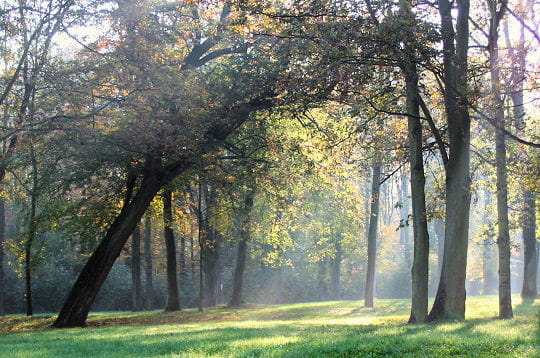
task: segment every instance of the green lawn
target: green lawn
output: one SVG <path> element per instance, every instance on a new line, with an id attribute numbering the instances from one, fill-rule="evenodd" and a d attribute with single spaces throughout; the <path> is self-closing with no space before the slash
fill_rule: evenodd
<path id="1" fill-rule="evenodd" d="M 467 308 L 467 321 L 441 324 L 407 325 L 409 305 L 408 300 L 377 300 L 375 309 L 364 308 L 361 301 L 339 301 L 273 306 L 250 306 L 236 311 L 222 306 L 200 313 L 189 309 L 178 313 L 153 312 L 139 313 L 121 312 L 91 314 L 88 328 L 55 330 L 47 328 L 54 317 L 43 315 L 28 319 L 19 315 L 0 318 L 0 357 L 221 357 L 350 357 L 539 357 L 540 344 L 539 305 L 516 304 L 514 308 L 516 319 L 503 321 L 495 318 L 497 310 L 497 297 L 469 297 Z M 521 302 L 516 295 L 513 301 Z"/>

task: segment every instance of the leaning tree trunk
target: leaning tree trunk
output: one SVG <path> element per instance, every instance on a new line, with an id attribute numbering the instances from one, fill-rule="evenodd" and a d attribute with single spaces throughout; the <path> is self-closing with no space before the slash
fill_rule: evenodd
<path id="1" fill-rule="evenodd" d="M 254 190 L 248 188 L 241 213 L 242 218 L 240 230 L 240 240 L 238 246 L 238 252 L 233 281 L 233 291 L 230 305 L 237 308 L 242 302 L 242 298 L 243 278 L 245 269 L 247 254 L 247 245 L 251 236 L 251 213 L 253 206 Z"/>
<path id="2" fill-rule="evenodd" d="M 498 235 L 497 241 L 499 256 L 499 317 L 505 319 L 513 317 L 511 298 L 510 245 L 508 210 L 508 188 L 507 179 L 506 146 L 504 129 L 505 125 L 504 114 L 504 103 L 500 91 L 501 81 L 500 81 L 498 41 L 498 30 L 500 18 L 505 10 L 505 4 L 502 5 L 501 10 L 497 10 L 498 1 L 490 0 L 488 3 L 490 8 L 491 18 L 489 49 L 490 50 L 489 63 L 492 101 L 493 111 L 492 109 L 493 118 L 499 127 L 495 129 L 496 161 L 497 212 Z"/>
<path id="3" fill-rule="evenodd" d="M 141 239 L 141 232 L 140 227 L 141 226 L 137 225 L 132 235 L 132 249 L 131 262 L 132 284 L 132 311 L 140 311 L 142 307 L 141 302 L 141 253 L 140 249 Z"/>
<path id="4" fill-rule="evenodd" d="M 165 311 L 177 311 L 181 309 L 178 291 L 176 259 L 176 248 L 174 234 L 172 227 L 173 220 L 172 207 L 172 193 L 170 189 L 165 189 L 163 193 L 163 213 L 164 235 L 166 248 L 167 286 L 168 297 Z"/>
<path id="5" fill-rule="evenodd" d="M 368 260 L 365 291 L 365 296 L 364 303 L 365 307 L 373 307 L 375 283 L 376 244 L 377 238 L 379 211 L 379 200 L 380 186 L 381 164 L 377 162 L 373 165 L 371 193 L 370 215 L 368 237 Z"/>
<path id="6" fill-rule="evenodd" d="M 442 270 L 435 300 L 428 317 L 429 321 L 453 319 L 464 319 L 466 294 L 465 285 L 467 261 L 470 197 L 470 120 L 467 101 L 467 60 L 469 32 L 469 0 L 457 0 L 456 32 L 454 32 L 453 15 L 453 2 L 446 0 L 438 0 L 441 20 L 441 32 L 443 43 L 443 73 L 445 88 L 444 96 L 449 138 L 449 154 L 446 169 L 446 202 L 445 241 Z"/>
<path id="7" fill-rule="evenodd" d="M 125 203 L 120 213 L 116 218 L 103 239 L 82 270 L 53 325 L 56 328 L 85 326 L 87 317 L 93 303 L 100 289 L 108 275 L 116 259 L 120 254 L 123 247 L 148 207 L 154 197 L 164 184 L 152 171 L 148 170 L 136 194 L 131 201 Z"/>
<path id="8" fill-rule="evenodd" d="M 409 323 L 426 322 L 428 307 L 429 254 L 429 240 L 425 201 L 425 178 L 423 160 L 423 152 L 422 125 L 420 121 L 420 111 L 418 81 L 418 74 L 413 50 L 410 45 L 413 40 L 413 28 L 409 28 L 409 38 L 405 40 L 404 52 L 406 57 L 402 66 L 406 87 L 406 110 L 408 118 L 408 128 L 409 158 L 411 178 L 411 195 L 414 245 L 413 254 L 413 263 L 411 271 L 412 283 L 412 294 L 411 311 Z M 408 18 L 408 23 L 414 24 L 415 20 L 407 0 L 401 0 L 400 5 L 401 16 Z"/>
<path id="9" fill-rule="evenodd" d="M 151 232 L 152 228 L 151 217 L 146 216 L 144 222 L 145 223 L 143 240 L 144 246 L 144 259 L 145 287 L 146 285 L 145 294 L 145 308 L 149 310 L 153 309 L 154 303 L 153 273 L 152 257 Z"/>

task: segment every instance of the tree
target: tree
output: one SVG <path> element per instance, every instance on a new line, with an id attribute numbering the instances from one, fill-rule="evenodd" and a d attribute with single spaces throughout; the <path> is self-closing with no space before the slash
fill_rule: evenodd
<path id="1" fill-rule="evenodd" d="M 453 2 L 446 0 L 438 0 L 441 23 L 441 33 L 443 45 L 443 76 L 445 88 L 444 99 L 449 141 L 449 153 L 446 168 L 445 234 L 443 259 L 441 275 L 435 300 L 428 317 L 429 321 L 452 319 L 464 319 L 466 294 L 465 289 L 465 283 L 467 260 L 470 195 L 470 118 L 468 110 L 467 91 L 467 84 L 469 25 L 469 0 L 460 0 L 456 2 L 457 12 L 456 22 L 454 31 Z"/>
<path id="2" fill-rule="evenodd" d="M 151 22 L 151 17 L 132 18 L 127 24 L 129 30 L 118 48 L 118 54 L 137 54 L 138 58 L 128 57 L 126 62 L 134 65 L 129 69 L 139 74 L 127 78 L 154 84 L 152 88 L 159 88 L 158 83 L 173 85 L 182 77 L 191 80 L 181 83 L 187 91 L 192 83 L 209 85 L 205 88 L 209 96 L 204 98 L 209 101 L 208 105 L 200 103 L 189 112 L 177 112 L 186 107 L 177 102 L 181 98 L 169 98 L 168 93 L 147 91 L 148 100 L 160 106 L 154 108 L 163 116 L 163 121 L 151 121 L 157 116 L 155 111 L 147 112 L 145 107 L 133 107 L 134 114 L 139 112 L 139 118 L 147 118 L 130 123 L 139 127 L 125 127 L 128 131 L 114 133 L 121 148 L 136 148 L 140 137 L 134 134 L 132 130 L 140 130 L 139 134 L 147 136 L 149 128 L 139 126 L 143 124 L 155 129 L 158 140 L 151 142 L 142 150 L 146 151 L 140 158 L 133 192 L 128 198 L 97 248 L 81 272 L 53 326 L 60 327 L 83 326 L 89 311 L 98 292 L 120 251 L 156 193 L 166 184 L 201 160 L 202 155 L 210 150 L 248 119 L 252 112 L 270 107 L 274 91 L 276 70 L 280 71 L 276 57 L 254 55 L 265 48 L 254 46 L 248 57 L 246 53 L 246 43 L 240 38 L 240 44 L 227 47 L 225 32 L 231 10 L 231 5 L 227 3 L 221 8 L 219 18 L 204 19 L 210 23 L 216 23 L 218 33 L 211 33 L 216 27 L 208 26 L 208 34 L 202 34 L 196 28 L 194 32 L 201 35 L 186 41 L 172 41 L 178 45 L 187 44 L 178 52 L 184 54 L 179 62 L 172 61 L 172 65 L 168 67 L 168 62 L 156 61 L 164 50 L 158 46 L 168 38 L 153 38 L 143 42 L 147 47 L 143 52 L 141 38 L 135 43 L 129 39 L 133 34 L 160 34 L 160 31 L 150 31 L 144 26 L 160 26 L 164 23 Z M 182 10 L 198 14 L 195 20 L 203 21 L 196 7 L 186 4 Z M 168 143 L 161 140 L 161 132 L 171 139 Z M 138 13 L 151 12 L 150 8 L 140 8 Z M 173 16 L 178 14 L 179 9 L 174 9 L 169 13 Z M 234 82 L 238 91 L 230 91 Z M 164 123 L 167 131 L 158 130 Z M 194 95 L 186 97 L 194 100 L 198 97 Z M 166 97 L 154 98 L 155 93 Z M 219 61 L 220 65 L 209 66 Z M 156 57 L 148 49 L 155 51 Z M 145 77 L 159 75 L 150 79 Z M 191 123 L 188 127 L 181 126 Z M 186 128 L 193 128 L 186 132 Z"/>
<path id="3" fill-rule="evenodd" d="M 152 227 L 151 222 L 151 217 L 147 215 L 144 219 L 144 234 L 143 238 L 144 250 L 144 262 L 145 288 L 145 308 L 150 311 L 154 305 L 153 271 L 152 258 L 151 231 Z"/>
<path id="4" fill-rule="evenodd" d="M 366 280 L 366 285 L 364 301 L 364 306 L 369 307 L 373 307 L 375 284 L 375 271 L 376 253 L 379 211 L 379 199 L 381 175 L 381 164 L 376 159 L 372 167 L 371 199 L 370 200 L 370 214 L 368 234 L 367 240 L 368 244 L 368 256 Z"/>
<path id="5" fill-rule="evenodd" d="M 237 308 L 242 302 L 242 296 L 243 278 L 245 269 L 247 253 L 248 243 L 250 239 L 252 229 L 251 228 L 251 213 L 253 205 L 255 193 L 254 188 L 251 187 L 246 190 L 244 202 L 240 213 L 240 220 L 239 235 L 240 239 L 238 243 L 238 251 L 233 280 L 233 291 L 230 305 Z"/>
<path id="6" fill-rule="evenodd" d="M 495 130 L 496 152 L 497 207 L 497 220 L 498 230 L 497 243 L 499 251 L 499 317 L 505 319 L 513 317 L 511 300 L 510 269 L 510 241 L 508 211 L 508 187 L 506 155 L 506 137 L 504 132 L 505 124 L 504 103 L 500 91 L 501 86 L 498 37 L 499 25 L 505 13 L 507 4 L 507 0 L 502 0 L 499 9 L 497 0 L 489 0 L 488 5 L 491 16 L 488 47 L 489 53 L 489 62 L 493 115 L 493 119 L 497 122 L 498 126 Z"/>
<path id="7" fill-rule="evenodd" d="M 173 228 L 172 191 L 167 188 L 163 191 L 163 215 L 164 235 L 166 247 L 166 251 L 167 259 L 166 263 L 167 267 L 167 288 L 168 296 L 167 300 L 166 311 L 180 311 L 180 301 L 178 291 L 176 256 L 176 247 Z"/>
<path id="8" fill-rule="evenodd" d="M 132 311 L 139 311 L 142 309 L 141 288 L 141 252 L 140 248 L 141 244 L 141 234 L 140 225 L 137 225 L 132 235 L 131 261 L 132 283 Z"/>

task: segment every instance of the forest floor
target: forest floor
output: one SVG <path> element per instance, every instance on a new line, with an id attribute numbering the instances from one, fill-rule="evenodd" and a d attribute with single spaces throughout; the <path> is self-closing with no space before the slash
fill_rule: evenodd
<path id="1" fill-rule="evenodd" d="M 57 330 L 49 328 L 54 315 L 37 315 L 31 318 L 20 315 L 0 316 L 0 357 L 236 357 L 540 357 L 540 303 L 524 304 L 518 296 L 513 296 L 515 318 L 511 320 L 500 320 L 496 318 L 497 296 L 467 298 L 467 321 L 435 324 L 407 325 L 409 300 L 376 300 L 374 308 L 364 308 L 361 301 L 337 301 L 280 305 L 247 305 L 235 310 L 225 306 L 208 309 L 201 313 L 191 309 L 175 312 L 152 311 L 139 313 L 127 312 L 92 313 L 88 321 L 89 327 Z"/>

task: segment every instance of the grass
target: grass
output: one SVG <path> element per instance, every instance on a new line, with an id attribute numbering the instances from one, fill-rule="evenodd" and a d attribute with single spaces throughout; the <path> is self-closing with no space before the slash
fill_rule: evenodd
<path id="1" fill-rule="evenodd" d="M 54 318 L 52 315 L 38 315 L 32 318 L 9 316 L 0 319 L 0 357 L 222 357 L 478 357 L 540 357 L 540 339 L 539 310 L 540 304 L 519 304 L 514 307 L 515 318 L 511 320 L 496 320 L 497 300 L 495 296 L 468 298 L 466 321 L 440 324 L 406 325 L 410 303 L 406 300 L 377 300 L 375 309 L 364 308 L 360 301 L 341 301 L 283 305 L 250 305 L 237 310 L 224 307 L 213 308 L 201 313 L 191 310 L 174 313 L 158 312 L 133 313 L 129 312 L 95 313 L 89 317 L 89 327 L 57 330 L 48 328 Z M 520 301 L 519 297 L 514 297 L 515 302 Z"/>

